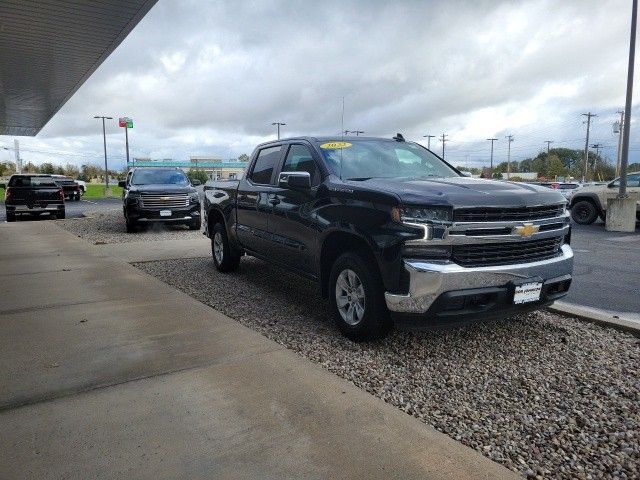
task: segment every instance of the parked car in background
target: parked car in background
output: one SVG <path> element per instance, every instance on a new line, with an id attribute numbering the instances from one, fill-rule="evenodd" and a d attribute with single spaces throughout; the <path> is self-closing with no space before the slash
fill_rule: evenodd
<path id="1" fill-rule="evenodd" d="M 5 194 L 5 205 L 7 222 L 15 222 L 17 215 L 35 215 L 48 214 L 54 218 L 65 218 L 64 193 L 62 187 L 57 184 L 51 175 L 29 174 L 15 174 L 10 177 Z"/>
<path id="2" fill-rule="evenodd" d="M 86 193 L 86 182 L 81 180 L 76 179 L 75 181 L 78 185 L 80 190 L 81 197 L 82 196 Z"/>
<path id="3" fill-rule="evenodd" d="M 125 181 L 119 181 L 119 186 L 123 188 L 122 199 L 127 232 L 133 232 L 140 224 L 157 223 L 171 223 L 188 225 L 190 229 L 197 230 L 201 228 L 201 205 L 200 198 L 195 186 L 200 185 L 199 181 L 190 182 L 188 178 L 183 171 L 177 168 L 150 168 L 143 167 L 131 169 L 128 173 Z"/>
<path id="4" fill-rule="evenodd" d="M 516 183 L 467 178 L 433 152 L 398 135 L 393 139 L 354 137 L 342 139 L 306 137 L 277 140 L 257 146 L 243 180 L 207 181 L 204 191 L 205 232 L 211 239 L 213 262 L 221 273 L 236 269 L 243 254 L 261 258 L 317 282 L 330 303 L 332 315 L 343 334 L 355 341 L 383 337 L 400 317 L 424 325 L 445 324 L 507 316 L 542 307 L 567 294 L 572 278 L 573 254 L 569 245 L 570 227 L 564 198 L 557 190 Z"/>
<path id="5" fill-rule="evenodd" d="M 580 188 L 580 185 L 577 183 L 559 183 L 557 187 L 556 187 L 568 201 L 570 199 L 573 193 L 576 189 Z"/>
<path id="6" fill-rule="evenodd" d="M 592 224 L 599 216 L 603 221 L 606 217 L 607 199 L 616 197 L 618 195 L 619 183 L 619 177 L 607 184 L 595 184 L 582 186 L 573 193 L 570 198 L 571 216 L 574 221 L 579 224 Z M 631 193 L 638 193 L 640 196 L 640 172 L 635 172 L 627 174 L 627 191 Z M 640 201 L 638 201 L 636 217 L 640 220 Z"/>
<path id="7" fill-rule="evenodd" d="M 72 200 L 79 201 L 81 196 L 79 184 L 71 178 L 63 175 L 51 175 L 51 176 L 57 184 L 63 188 L 64 194 L 66 199 Z"/>

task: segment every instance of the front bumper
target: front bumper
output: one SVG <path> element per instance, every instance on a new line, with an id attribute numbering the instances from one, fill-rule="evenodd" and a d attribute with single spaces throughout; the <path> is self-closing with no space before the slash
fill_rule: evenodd
<path id="1" fill-rule="evenodd" d="M 148 209 L 142 208 L 137 205 L 127 205 L 127 215 L 130 220 L 141 222 L 164 222 L 187 223 L 197 221 L 200 217 L 201 213 L 200 204 L 194 204 L 190 206 L 182 208 L 152 209 Z M 169 210 L 172 214 L 169 216 L 162 216 L 160 212 L 164 210 Z"/>
<path id="2" fill-rule="evenodd" d="M 417 314 L 425 314 L 432 317 L 450 317 L 471 316 L 480 314 L 508 315 L 519 309 L 513 307 L 513 292 L 516 284 L 528 280 L 535 280 L 543 283 L 541 299 L 528 307 L 547 304 L 565 295 L 570 285 L 573 266 L 573 250 L 567 243 L 561 247 L 560 255 L 551 259 L 523 264 L 468 268 L 449 262 L 438 263 L 418 260 L 405 260 L 404 265 L 409 275 L 409 294 L 384 293 L 388 309 L 393 312 Z"/>

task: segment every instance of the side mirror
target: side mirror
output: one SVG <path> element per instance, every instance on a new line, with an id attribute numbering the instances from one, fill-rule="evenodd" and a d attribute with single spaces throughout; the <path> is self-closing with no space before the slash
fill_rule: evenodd
<path id="1" fill-rule="evenodd" d="M 279 176 L 278 185 L 282 188 L 287 188 L 297 190 L 307 190 L 311 188 L 311 175 L 307 172 L 297 171 L 295 172 L 281 172 Z"/>
<path id="2" fill-rule="evenodd" d="M 126 181 L 122 181 L 122 180 L 118 182 L 118 186 L 122 188 L 126 188 Z"/>
<path id="3" fill-rule="evenodd" d="M 193 181 L 191 182 L 193 186 L 199 186 L 201 185 L 201 181 L 197 179 L 193 179 L 195 180 L 191 180 Z"/>

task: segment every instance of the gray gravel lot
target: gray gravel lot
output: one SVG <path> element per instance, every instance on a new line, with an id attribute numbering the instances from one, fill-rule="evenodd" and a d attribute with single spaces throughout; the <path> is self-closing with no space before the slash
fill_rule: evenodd
<path id="1" fill-rule="evenodd" d="M 125 220 L 120 206 L 112 210 L 104 211 L 85 211 L 86 218 L 58 221 L 59 225 L 74 234 L 93 243 L 117 243 L 168 240 L 184 238 L 202 238 L 202 231 L 190 231 L 187 226 L 168 224 L 150 224 L 134 233 L 126 233 Z"/>
<path id="2" fill-rule="evenodd" d="M 494 321 L 456 329 L 421 332 L 395 332 L 384 341 L 372 344 L 354 344 L 342 337 L 328 320 L 327 307 L 313 284 L 252 258 L 243 258 L 239 272 L 223 275 L 216 271 L 210 258 L 141 263 L 136 266 L 302 355 L 511 469 L 531 478 L 640 478 L 640 340 L 628 334 L 544 312 L 530 314 L 507 321 Z"/>

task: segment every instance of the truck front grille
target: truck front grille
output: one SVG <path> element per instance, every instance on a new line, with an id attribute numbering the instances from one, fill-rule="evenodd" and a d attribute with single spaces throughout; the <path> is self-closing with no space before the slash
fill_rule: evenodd
<path id="1" fill-rule="evenodd" d="M 558 204 L 556 205 L 550 205 L 530 207 L 512 208 L 466 208 L 454 210 L 454 222 L 487 222 L 510 221 L 523 221 L 550 218 L 561 216 L 564 211 L 564 204 Z"/>
<path id="2" fill-rule="evenodd" d="M 160 209 L 183 208 L 189 206 L 189 198 L 188 194 L 168 194 L 164 195 L 160 194 L 143 194 L 140 198 L 140 208 Z"/>
<path id="3" fill-rule="evenodd" d="M 563 243 L 563 237 L 554 237 L 539 240 L 483 244 L 453 245 L 452 258 L 457 264 L 467 267 L 474 267 L 506 265 L 539 261 L 549 259 L 557 256 Z"/>

